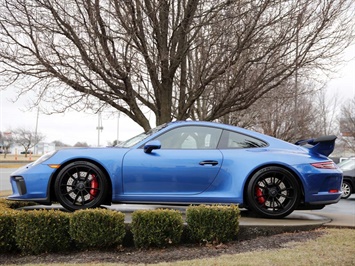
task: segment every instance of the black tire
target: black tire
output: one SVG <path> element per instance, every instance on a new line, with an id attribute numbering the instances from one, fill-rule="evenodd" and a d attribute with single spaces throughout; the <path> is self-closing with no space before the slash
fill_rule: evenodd
<path id="1" fill-rule="evenodd" d="M 343 179 L 342 188 L 342 192 L 341 199 L 346 199 L 350 197 L 352 193 L 352 189 L 351 185 L 348 181 L 344 180 Z"/>
<path id="2" fill-rule="evenodd" d="M 83 161 L 71 162 L 59 172 L 55 181 L 55 193 L 58 201 L 63 207 L 71 211 L 80 210 L 78 209 L 94 208 L 100 206 L 103 202 L 107 194 L 108 188 L 107 178 L 100 168 L 89 162 Z"/>
<path id="3" fill-rule="evenodd" d="M 266 218 L 282 218 L 288 215 L 296 209 L 300 201 L 301 195 L 301 191 L 296 177 L 289 171 L 280 167 L 272 166 L 261 169 L 254 174 L 247 185 L 247 201 L 249 208 L 259 216 Z"/>

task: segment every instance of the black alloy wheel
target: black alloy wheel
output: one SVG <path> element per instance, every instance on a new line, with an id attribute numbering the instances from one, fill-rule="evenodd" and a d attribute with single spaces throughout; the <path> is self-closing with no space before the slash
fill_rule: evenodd
<path id="1" fill-rule="evenodd" d="M 344 180 L 343 179 L 342 188 L 342 192 L 341 199 L 345 199 L 349 198 L 352 193 L 352 189 L 351 185 L 348 181 Z"/>
<path id="2" fill-rule="evenodd" d="M 71 211 L 80 210 L 78 209 L 94 208 L 100 206 L 103 202 L 107 194 L 108 186 L 107 180 L 105 175 L 101 170 L 101 169 L 94 164 L 84 161 L 76 161 L 78 162 L 73 162 L 64 167 L 59 173 L 55 181 L 55 192 L 57 199 L 62 206 Z"/>
<path id="3" fill-rule="evenodd" d="M 296 209 L 300 201 L 301 193 L 298 182 L 294 175 L 290 172 L 282 167 L 270 166 L 257 171 L 250 180 L 247 187 L 247 202 L 250 209 L 260 216 L 266 218 L 282 218 L 288 215 Z"/>

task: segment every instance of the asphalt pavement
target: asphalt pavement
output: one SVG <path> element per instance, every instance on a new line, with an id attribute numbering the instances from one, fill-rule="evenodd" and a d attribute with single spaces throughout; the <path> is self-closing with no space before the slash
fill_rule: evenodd
<path id="1" fill-rule="evenodd" d="M 17 169 L 11 168 L 0 168 L 0 191 L 6 191 L 11 190 L 10 178 L 10 174 L 16 170 Z"/>

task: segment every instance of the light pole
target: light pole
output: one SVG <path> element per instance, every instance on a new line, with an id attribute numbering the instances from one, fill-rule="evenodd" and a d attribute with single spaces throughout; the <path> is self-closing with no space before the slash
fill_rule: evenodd
<path id="1" fill-rule="evenodd" d="M 118 111 L 117 122 L 117 138 L 116 145 L 118 145 L 119 141 L 119 123 L 120 115 L 120 111 Z"/>
<path id="2" fill-rule="evenodd" d="M 303 138 L 303 124 L 299 130 L 299 120 L 298 100 L 299 94 L 298 96 L 299 86 L 298 82 L 299 72 L 298 74 L 299 68 L 299 33 L 301 25 L 300 25 L 302 21 L 303 17 L 303 13 L 300 13 L 297 17 L 296 41 L 295 54 L 296 52 L 295 65 L 295 79 L 294 90 L 295 88 L 294 94 L 295 92 L 294 99 L 294 124 L 295 122 L 294 129 L 294 138 L 295 140 L 301 137 Z M 301 135 L 298 131 L 301 130 Z"/>
<path id="3" fill-rule="evenodd" d="M 96 128 L 98 131 L 98 147 L 100 147 L 100 131 L 104 130 L 103 129 L 102 123 L 101 112 L 99 112 L 98 115 L 98 126 Z"/>
<path id="4" fill-rule="evenodd" d="M 38 106 L 37 113 L 36 122 L 35 129 L 34 144 L 34 152 L 32 153 L 37 154 L 38 154 L 38 140 L 37 142 L 38 136 L 38 129 L 39 113 L 40 109 Z"/>

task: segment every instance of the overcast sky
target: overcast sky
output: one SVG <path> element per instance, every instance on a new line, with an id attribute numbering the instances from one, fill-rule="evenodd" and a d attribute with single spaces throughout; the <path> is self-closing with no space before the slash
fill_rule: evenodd
<path id="1" fill-rule="evenodd" d="M 50 142 L 57 140 L 61 141 L 66 144 L 73 145 L 78 142 L 85 142 L 92 146 L 97 146 L 99 141 L 98 138 L 98 131 L 96 128 L 98 125 L 98 115 L 94 114 L 79 113 L 74 111 L 63 114 L 46 115 L 40 112 L 38 116 L 38 131 L 46 136 L 45 141 Z M 28 99 L 22 98 L 18 101 L 12 104 L 13 94 L 10 90 L 1 92 L 0 131 L 10 131 L 20 127 L 34 131 L 36 126 L 37 116 L 37 110 L 27 111 L 25 107 Z M 118 114 L 112 115 L 102 113 L 102 123 L 103 129 L 100 133 L 100 146 L 105 146 L 117 139 L 117 133 L 120 140 L 125 140 L 137 134 L 141 133 L 143 129 L 126 117 L 121 114 L 118 120 Z"/>
<path id="2" fill-rule="evenodd" d="M 65 114 L 46 115 L 39 113 L 38 122 L 38 131 L 46 136 L 45 141 L 50 142 L 57 140 L 61 141 L 66 144 L 73 145 L 78 142 L 85 142 L 92 146 L 98 146 L 98 130 L 95 129 L 98 125 L 98 115 L 74 112 L 70 112 Z M 13 130 L 20 127 L 32 130 L 35 130 L 37 118 L 37 110 L 31 111 L 26 111 L 26 106 L 29 100 L 24 97 L 14 103 L 10 100 L 15 98 L 14 92 L 9 89 L 5 91 L 0 91 L 1 102 L 0 103 L 0 131 L 6 131 Z M 355 97 L 355 44 L 347 50 L 344 57 L 348 60 L 353 59 L 346 64 L 337 67 L 337 76 L 327 83 L 328 98 L 337 95 L 343 100 Z M 118 114 L 110 116 L 104 113 L 102 116 L 102 121 L 103 129 L 100 134 L 100 145 L 105 146 L 117 139 L 117 133 L 119 136 L 119 140 L 125 140 L 142 132 L 143 129 L 126 117 L 121 114 L 118 123 Z"/>

